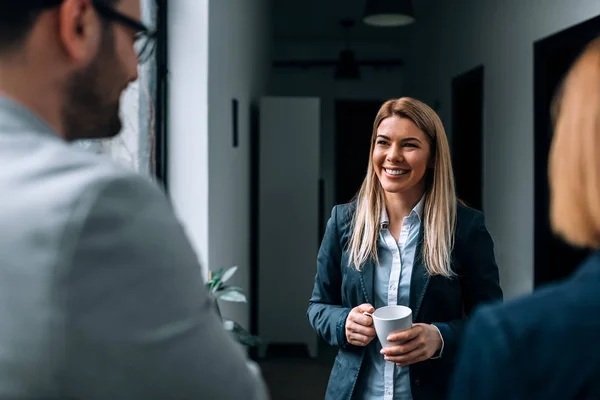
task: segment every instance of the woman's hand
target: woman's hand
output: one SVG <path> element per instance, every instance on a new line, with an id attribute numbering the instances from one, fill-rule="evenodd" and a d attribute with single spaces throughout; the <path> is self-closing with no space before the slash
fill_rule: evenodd
<path id="1" fill-rule="evenodd" d="M 387 340 L 391 342 L 396 342 L 392 345 L 381 350 L 381 354 L 385 356 L 385 360 L 394 362 L 399 366 L 405 366 L 427 360 L 433 356 L 441 347 L 442 341 L 439 331 L 435 326 L 428 324 L 416 323 L 411 329 L 396 333 L 392 333 L 388 336 Z"/>
<path id="2" fill-rule="evenodd" d="M 350 344 L 363 347 L 369 344 L 376 336 L 375 330 L 372 326 L 373 322 L 372 318 L 363 314 L 363 312 L 371 313 L 375 311 L 374 307 L 369 304 L 361 304 L 351 310 L 346 320 L 345 331 L 347 340 Z"/>

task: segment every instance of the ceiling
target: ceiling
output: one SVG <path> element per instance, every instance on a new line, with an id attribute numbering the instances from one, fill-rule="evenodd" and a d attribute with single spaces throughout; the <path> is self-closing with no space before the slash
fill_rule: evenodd
<path id="1" fill-rule="evenodd" d="M 378 28 L 365 25 L 361 20 L 366 0 L 271 0 L 274 35 L 276 41 L 298 41 L 337 40 L 344 41 L 344 31 L 340 25 L 340 20 L 349 18 L 357 21 L 350 34 L 350 39 L 354 42 L 380 42 L 393 41 L 410 33 L 411 26 L 395 28 Z M 420 16 L 426 13 L 436 0 L 413 0 L 417 24 Z"/>

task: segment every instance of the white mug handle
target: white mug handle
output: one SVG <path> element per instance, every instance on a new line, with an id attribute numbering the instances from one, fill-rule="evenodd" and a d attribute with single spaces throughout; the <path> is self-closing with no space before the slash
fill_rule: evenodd
<path id="1" fill-rule="evenodd" d="M 372 313 L 364 312 L 362 314 L 370 317 L 373 318 L 373 317 Z"/>

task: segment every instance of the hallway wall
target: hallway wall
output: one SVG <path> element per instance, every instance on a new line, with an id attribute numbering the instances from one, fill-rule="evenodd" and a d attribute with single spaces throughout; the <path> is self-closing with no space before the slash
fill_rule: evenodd
<path id="1" fill-rule="evenodd" d="M 428 13 L 417 20 L 411 52 L 406 68 L 406 91 L 431 105 L 438 101 L 441 107 L 438 111 L 447 129 L 451 129 L 451 78 L 480 64 L 485 65 L 484 98 L 485 109 L 484 124 L 484 204 L 488 228 L 495 239 L 501 282 L 507 298 L 531 291 L 533 287 L 533 239 L 534 230 L 533 195 L 534 191 L 533 140 L 533 43 L 539 39 L 600 14 L 600 3 L 593 0 L 564 1 L 560 0 L 456 0 L 451 2 L 439 0 L 433 3 Z"/>
<path id="2" fill-rule="evenodd" d="M 169 194 L 176 212 L 183 224 L 195 250 L 198 254 L 205 277 L 209 257 L 208 238 L 209 227 L 208 220 L 209 213 L 208 204 L 209 165 L 208 130 L 208 108 L 209 0 L 179 0 L 168 4 L 168 82 L 169 86 L 168 99 L 168 178 Z"/>
<path id="3" fill-rule="evenodd" d="M 169 187 L 176 210 L 182 219 L 202 262 L 203 274 L 206 278 L 207 270 L 237 265 L 240 269 L 231 282 L 249 291 L 250 178 L 249 113 L 250 103 L 265 93 L 269 62 L 270 31 L 268 0 L 179 0 L 169 3 L 169 61 L 170 65 L 169 132 Z M 222 303 L 222 313 L 248 327 L 249 321 L 249 305 Z M 232 147 L 232 97 L 239 100 L 239 147 Z"/>
<path id="4" fill-rule="evenodd" d="M 250 140 L 250 104 L 266 93 L 266 85 L 270 62 L 269 50 L 271 43 L 268 0 L 211 0 L 210 4 L 209 35 L 209 220 L 210 227 L 209 244 L 209 266 L 214 269 L 236 265 L 240 268 L 231 282 L 246 289 L 250 296 Z M 222 303 L 222 313 L 249 328 L 249 304 Z M 239 100 L 239 147 L 232 148 L 232 120 L 231 103 L 233 97 Z"/>

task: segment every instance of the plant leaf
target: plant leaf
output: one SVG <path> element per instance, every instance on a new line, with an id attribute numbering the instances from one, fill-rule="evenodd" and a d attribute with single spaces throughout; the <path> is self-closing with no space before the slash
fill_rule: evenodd
<path id="1" fill-rule="evenodd" d="M 209 281 L 218 281 L 220 280 L 223 273 L 223 268 L 221 268 L 214 270 L 210 270 L 210 275 L 209 273 L 210 278 Z"/>
<path id="2" fill-rule="evenodd" d="M 249 334 L 244 333 L 236 331 L 233 332 L 233 333 L 236 340 L 243 345 L 244 345 L 252 347 L 257 346 L 263 342 L 258 338 Z"/>
<path id="3" fill-rule="evenodd" d="M 225 271 L 220 278 L 223 283 L 226 282 L 234 275 L 238 268 L 237 266 L 233 266 Z"/>
<path id="4" fill-rule="evenodd" d="M 209 291 L 212 292 L 214 291 L 217 286 L 217 282 L 214 280 L 210 280 L 206 282 L 206 286 Z"/>
<path id="5" fill-rule="evenodd" d="M 222 282 L 218 281 L 211 281 L 207 283 L 206 286 L 209 291 L 210 292 L 214 294 L 219 291 L 220 291 L 223 285 Z"/>
<path id="6" fill-rule="evenodd" d="M 230 285 L 222 285 L 220 289 L 220 292 L 224 292 L 235 291 L 242 293 L 244 293 L 244 289 L 242 287 Z"/>
<path id="7" fill-rule="evenodd" d="M 211 271 L 209 273 L 209 278 L 206 283 L 206 287 L 209 291 L 213 293 L 217 291 L 221 285 L 222 284 L 221 277 L 223 272 L 222 268 L 217 270 Z"/>
<path id="8" fill-rule="evenodd" d="M 247 302 L 246 295 L 236 290 L 228 290 L 230 291 L 225 290 L 227 291 L 222 291 L 217 295 L 220 300 L 234 302 Z"/>
<path id="9" fill-rule="evenodd" d="M 231 333 L 237 342 L 241 343 L 243 345 L 254 347 L 260 344 L 264 341 L 260 338 L 251 334 L 247 331 L 240 325 L 236 322 L 231 320 L 225 320 L 224 323 L 225 329 Z"/>

